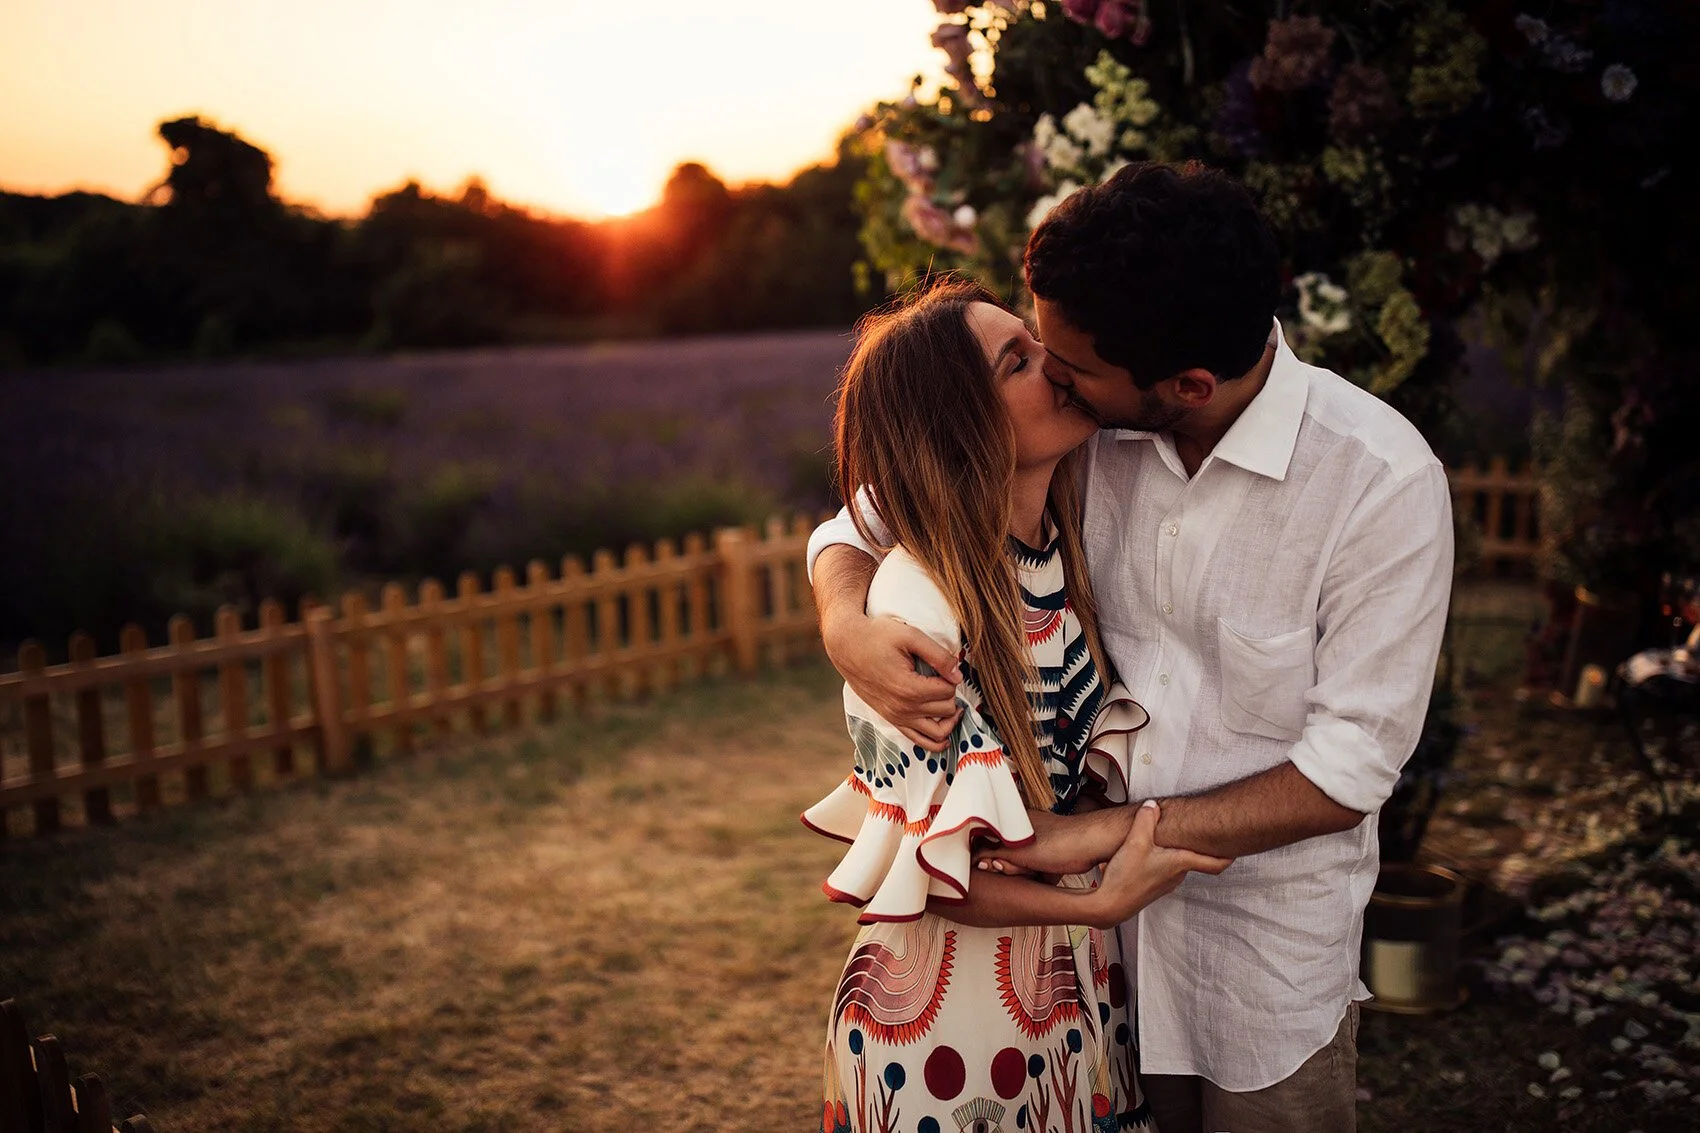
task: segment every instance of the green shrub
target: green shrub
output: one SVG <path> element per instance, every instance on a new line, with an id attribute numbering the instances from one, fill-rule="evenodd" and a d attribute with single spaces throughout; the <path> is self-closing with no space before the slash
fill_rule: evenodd
<path id="1" fill-rule="evenodd" d="M 99 321 L 91 329 L 85 341 L 83 355 L 86 362 L 99 365 L 119 365 L 137 362 L 143 357 L 144 349 L 125 325 L 116 319 L 107 318 Z"/>
<path id="2" fill-rule="evenodd" d="M 274 597 L 292 606 L 308 593 L 329 594 L 339 573 L 335 546 L 313 530 L 296 510 L 266 499 L 233 495 L 189 500 L 164 517 L 163 559 L 155 576 L 157 590 L 168 607 L 191 615 L 201 625 L 219 605 L 234 604 L 248 620 L 263 598 Z"/>
<path id="3" fill-rule="evenodd" d="M 403 390 L 395 388 L 365 388 L 355 387 L 335 390 L 328 395 L 325 402 L 327 411 L 332 420 L 379 428 L 393 428 L 401 423 L 406 413 L 407 397 Z"/>

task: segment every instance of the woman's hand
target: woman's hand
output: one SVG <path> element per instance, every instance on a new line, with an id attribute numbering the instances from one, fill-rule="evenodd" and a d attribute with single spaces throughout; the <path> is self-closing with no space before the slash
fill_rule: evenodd
<path id="1" fill-rule="evenodd" d="M 858 612 L 822 620 L 822 637 L 830 659 L 849 685 L 874 712 L 897 728 L 909 741 L 931 751 L 943 751 L 961 714 L 954 694 L 961 677 L 957 657 L 919 630 L 890 616 L 871 618 Z M 924 675 L 915 668 L 917 659 L 927 664 L 936 675 Z"/>
<path id="2" fill-rule="evenodd" d="M 1124 842 L 1105 866 L 1099 886 L 1089 897 L 1092 913 L 1090 924 L 1100 928 L 1110 928 L 1128 919 L 1136 912 L 1178 887 L 1188 872 L 1219 874 L 1232 864 L 1233 860 L 1155 845 L 1153 838 L 1161 814 L 1156 800 L 1148 800 L 1138 808 Z"/>
<path id="3" fill-rule="evenodd" d="M 1133 807 L 1116 807 L 1072 816 L 1057 815 L 1048 810 L 1029 809 L 1028 815 L 1036 837 L 1022 847 L 993 846 L 976 853 L 976 864 L 980 869 L 1009 874 L 1034 873 L 1057 875 L 1084 872 L 1110 859 L 1122 845 L 1129 831 Z"/>

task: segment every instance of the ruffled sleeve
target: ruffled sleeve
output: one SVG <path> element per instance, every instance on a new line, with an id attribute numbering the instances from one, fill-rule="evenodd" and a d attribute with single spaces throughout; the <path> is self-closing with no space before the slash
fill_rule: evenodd
<path id="1" fill-rule="evenodd" d="M 864 907 L 860 922 L 913 920 L 923 915 L 929 897 L 965 900 L 973 871 L 972 842 L 981 833 L 1008 845 L 1025 844 L 1034 836 L 1025 805 L 998 739 L 978 711 L 966 707 L 945 753 L 933 753 L 911 744 L 891 725 L 870 712 L 851 691 L 845 690 L 851 735 L 855 743 L 855 769 L 834 792 L 804 813 L 802 822 L 821 833 L 850 843 L 850 848 L 822 887 L 831 899 Z"/>
<path id="2" fill-rule="evenodd" d="M 1119 680 L 1114 680 L 1107 689 L 1104 702 L 1094 717 L 1085 745 L 1084 769 L 1106 801 L 1114 805 L 1130 802 L 1128 785 L 1132 780 L 1132 752 L 1134 735 L 1149 723 L 1149 715 Z"/>
<path id="3" fill-rule="evenodd" d="M 863 906 L 860 922 L 915 920 L 924 914 L 928 899 L 965 900 L 973 871 L 972 842 L 981 833 L 1007 844 L 1024 844 L 1034 836 L 1025 805 L 999 739 L 959 685 L 956 698 L 964 709 L 945 752 L 934 753 L 914 745 L 847 687 L 843 693 L 856 766 L 839 787 L 804 813 L 801 820 L 812 829 L 851 845 L 822 888 L 832 900 Z M 919 565 L 899 547 L 884 560 L 869 591 L 868 613 L 900 617 L 952 650 L 960 649 L 960 631 L 942 595 Z"/>

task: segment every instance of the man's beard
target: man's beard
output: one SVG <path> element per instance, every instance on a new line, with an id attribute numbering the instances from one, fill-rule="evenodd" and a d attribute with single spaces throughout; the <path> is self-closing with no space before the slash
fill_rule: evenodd
<path id="1" fill-rule="evenodd" d="M 1154 397 L 1142 397 L 1142 404 L 1133 415 L 1123 418 L 1109 417 L 1071 391 L 1067 394 L 1069 403 L 1096 421 L 1100 429 L 1140 431 L 1156 433 L 1166 431 L 1188 414 L 1188 409 L 1178 406 L 1167 406 Z"/>

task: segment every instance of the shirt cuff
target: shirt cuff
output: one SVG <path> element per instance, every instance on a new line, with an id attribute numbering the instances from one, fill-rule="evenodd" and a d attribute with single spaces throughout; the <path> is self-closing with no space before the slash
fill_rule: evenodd
<path id="1" fill-rule="evenodd" d="M 1399 778 L 1399 768 L 1390 764 L 1383 746 L 1355 724 L 1341 719 L 1325 719 L 1307 725 L 1300 740 L 1291 751 L 1290 758 L 1303 776 L 1337 804 L 1368 815 L 1379 809 L 1390 795 Z"/>

